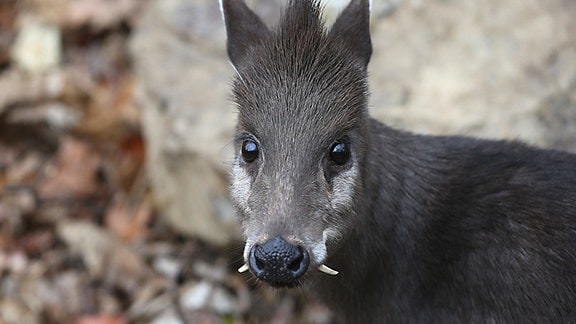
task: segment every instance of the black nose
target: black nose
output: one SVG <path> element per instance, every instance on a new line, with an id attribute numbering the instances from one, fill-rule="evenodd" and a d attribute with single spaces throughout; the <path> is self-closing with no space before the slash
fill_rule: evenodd
<path id="1" fill-rule="evenodd" d="M 310 261 L 308 252 L 303 247 L 294 245 L 289 243 L 280 237 L 276 237 L 260 245 L 254 245 L 250 251 L 249 262 L 250 268 L 257 278 L 270 284 L 270 285 L 279 287 L 284 286 L 296 286 L 300 277 L 306 272 Z"/>

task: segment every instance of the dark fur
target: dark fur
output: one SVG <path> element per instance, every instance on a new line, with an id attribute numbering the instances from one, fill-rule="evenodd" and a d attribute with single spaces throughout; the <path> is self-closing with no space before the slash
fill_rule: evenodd
<path id="1" fill-rule="evenodd" d="M 475 322 L 498 323 L 576 323 L 576 156 L 562 152 L 537 149 L 517 142 L 489 141 L 460 137 L 419 136 L 391 129 L 367 116 L 367 83 L 366 68 L 371 52 L 368 24 L 367 1 L 353 0 L 328 33 L 323 28 L 318 3 L 309 1 L 292 1 L 277 29 L 270 32 L 240 0 L 223 0 L 229 38 L 228 45 L 229 54 L 240 75 L 234 83 L 234 96 L 239 108 L 237 148 L 247 135 L 256 137 L 266 154 L 266 164 L 253 164 L 244 166 L 254 179 L 250 204 L 268 221 L 279 213 L 289 213 L 265 230 L 274 234 L 299 233 L 301 227 L 322 227 L 323 222 L 306 218 L 314 208 L 322 208 L 316 166 L 323 159 L 329 146 L 344 135 L 350 140 L 355 161 L 361 167 L 353 204 L 342 214 L 327 213 L 327 222 L 336 223 L 342 229 L 340 239 L 329 242 L 326 263 L 341 272 L 336 278 L 311 271 L 304 279 L 305 286 L 324 301 L 347 323 L 462 323 Z M 257 177 L 271 175 L 267 178 L 294 177 L 295 196 L 283 204 L 293 209 L 276 211 L 268 205 L 274 204 L 273 183 L 260 184 Z M 249 216 L 240 214 L 244 227 L 250 227 Z"/>

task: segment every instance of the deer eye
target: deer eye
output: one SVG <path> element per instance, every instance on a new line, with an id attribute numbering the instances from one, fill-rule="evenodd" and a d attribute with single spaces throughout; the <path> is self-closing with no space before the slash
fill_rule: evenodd
<path id="1" fill-rule="evenodd" d="M 351 156 L 350 149 L 348 144 L 344 142 L 335 142 L 331 147 L 329 153 L 329 159 L 334 163 L 337 165 L 343 165 L 348 162 Z"/>
<path id="2" fill-rule="evenodd" d="M 255 161 L 258 157 L 259 155 L 259 151 L 257 143 L 253 140 L 248 139 L 243 141 L 242 146 L 241 152 L 243 160 L 247 163 L 251 163 Z"/>

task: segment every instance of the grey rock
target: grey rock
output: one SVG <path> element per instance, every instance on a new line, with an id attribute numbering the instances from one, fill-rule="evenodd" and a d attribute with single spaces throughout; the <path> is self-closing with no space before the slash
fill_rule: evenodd
<path id="1" fill-rule="evenodd" d="M 158 205 L 168 221 L 175 229 L 217 245 L 224 245 L 238 237 L 238 227 L 232 214 L 219 212 L 231 209 L 222 207 L 222 200 L 227 201 L 227 187 L 226 174 L 231 155 L 230 143 L 234 121 L 234 113 L 228 98 L 228 80 L 231 70 L 227 62 L 224 48 L 225 44 L 224 30 L 217 1 L 194 1 L 170 0 L 152 2 L 140 21 L 131 43 L 137 77 L 139 81 L 137 99 L 142 109 L 143 125 L 148 145 L 149 172 Z"/>

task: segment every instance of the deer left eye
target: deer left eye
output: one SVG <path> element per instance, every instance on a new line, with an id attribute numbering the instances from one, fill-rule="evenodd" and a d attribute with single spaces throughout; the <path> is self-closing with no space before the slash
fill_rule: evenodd
<path id="1" fill-rule="evenodd" d="M 257 143 L 253 140 L 244 140 L 242 144 L 242 149 L 241 151 L 243 160 L 247 163 L 251 163 L 255 161 L 258 157 L 259 155 L 259 151 Z"/>
<path id="2" fill-rule="evenodd" d="M 347 163 L 350 159 L 351 156 L 349 144 L 348 144 L 344 142 L 335 142 L 331 147 L 329 153 L 329 157 L 330 161 L 331 161 L 337 165 L 343 165 Z"/>

